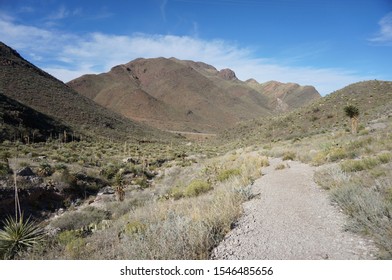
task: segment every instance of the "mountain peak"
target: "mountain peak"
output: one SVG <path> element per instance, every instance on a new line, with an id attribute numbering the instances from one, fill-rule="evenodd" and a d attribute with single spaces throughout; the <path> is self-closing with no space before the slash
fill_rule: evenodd
<path id="1" fill-rule="evenodd" d="M 238 80 L 234 71 L 228 68 L 220 70 L 218 74 L 219 76 L 220 77 L 226 80 L 232 80 L 230 81 Z"/>

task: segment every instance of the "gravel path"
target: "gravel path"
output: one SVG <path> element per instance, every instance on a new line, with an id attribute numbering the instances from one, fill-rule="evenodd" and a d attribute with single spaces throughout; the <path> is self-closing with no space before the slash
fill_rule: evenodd
<path id="1" fill-rule="evenodd" d="M 308 165 L 293 161 L 283 163 L 289 166 L 282 170 L 275 170 L 276 166 L 283 162 L 279 159 L 271 159 L 269 167 L 263 169 L 264 176 L 256 181 L 254 185 L 254 191 L 259 197 L 244 204 L 244 215 L 238 222 L 237 226 L 227 235 L 222 243 L 213 251 L 212 259 L 269 259 L 275 260 L 338 259 L 373 259 L 377 251 L 372 242 L 350 232 L 344 231 L 345 215 L 339 211 L 337 207 L 331 204 L 326 192 L 319 187 L 313 180 L 313 175 L 316 168 Z"/>

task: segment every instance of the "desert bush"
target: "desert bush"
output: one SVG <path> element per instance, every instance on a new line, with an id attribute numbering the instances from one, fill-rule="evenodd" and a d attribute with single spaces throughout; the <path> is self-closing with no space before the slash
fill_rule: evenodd
<path id="1" fill-rule="evenodd" d="M 203 193 L 205 193 L 211 190 L 212 188 L 211 184 L 206 181 L 195 179 L 197 180 L 193 180 L 184 190 L 184 192 L 183 192 L 185 197 L 192 197 L 197 196 Z"/>
<path id="2" fill-rule="evenodd" d="M 260 163 L 260 167 L 268 167 L 270 164 L 268 158 L 269 157 L 264 156 L 262 158 L 261 156 Z"/>
<path id="3" fill-rule="evenodd" d="M 350 158 L 354 157 L 352 156 L 354 155 L 350 155 L 348 151 L 344 148 L 340 147 L 335 147 L 330 150 L 327 157 L 328 161 L 333 162 L 343 159 Z"/>
<path id="4" fill-rule="evenodd" d="M 123 233 L 129 235 L 143 234 L 146 230 L 147 226 L 145 224 L 138 220 L 134 220 L 129 222 L 124 226 Z"/>
<path id="5" fill-rule="evenodd" d="M 51 176 L 54 172 L 54 170 L 50 164 L 48 163 L 41 163 L 38 169 L 37 175 L 38 174 L 39 176 L 46 177 Z"/>
<path id="6" fill-rule="evenodd" d="M 292 151 L 286 151 L 283 155 L 283 160 L 294 160 L 296 157 L 296 153 Z"/>
<path id="7" fill-rule="evenodd" d="M 359 160 L 347 160 L 341 163 L 340 165 L 343 171 L 348 172 L 354 172 L 371 169 L 380 164 L 380 162 L 378 158 L 374 157 L 368 157 L 370 158 L 366 158 Z"/>
<path id="8" fill-rule="evenodd" d="M 392 258 L 392 204 L 386 200 L 376 189 L 372 188 L 363 187 L 359 185 L 349 184 L 340 188 L 336 188 L 332 191 L 331 196 L 334 201 L 338 203 L 345 213 L 351 217 L 350 222 L 347 226 L 349 230 L 356 232 L 360 232 L 371 236 L 376 243 L 382 250 L 380 258 Z"/>
<path id="9" fill-rule="evenodd" d="M 134 180 L 134 184 L 139 185 L 141 189 L 145 189 L 150 187 L 150 183 L 148 182 L 147 178 L 143 177 L 139 177 Z"/>
<path id="10" fill-rule="evenodd" d="M 64 251 L 65 258 L 74 259 L 80 259 L 85 252 L 85 248 L 86 242 L 82 235 L 83 234 L 79 231 L 71 230 L 67 230 L 60 233 L 59 234 L 57 238 L 59 243 L 63 247 Z"/>
<path id="11" fill-rule="evenodd" d="M 174 199 L 177 200 L 184 197 L 184 188 L 183 188 L 179 186 L 175 186 L 171 188 L 168 191 L 169 198 L 170 197 Z"/>
<path id="12" fill-rule="evenodd" d="M 380 162 L 380 163 L 384 164 L 389 163 L 392 159 L 392 154 L 390 153 L 382 153 L 377 156 L 377 157 Z"/>
<path id="13" fill-rule="evenodd" d="M 60 228 L 62 230 L 74 230 L 81 229 L 88 226 L 93 223 L 97 224 L 98 223 L 103 220 L 109 219 L 110 217 L 109 212 L 93 207 L 89 206 L 79 211 L 70 211 L 65 213 L 61 216 L 51 222 L 51 225 L 56 228 Z"/>
<path id="14" fill-rule="evenodd" d="M 241 175 L 241 170 L 239 169 L 225 169 L 227 170 L 222 170 L 218 173 L 217 178 L 218 181 L 222 182 L 228 179 L 233 176 L 237 176 Z"/>
<path id="15" fill-rule="evenodd" d="M 340 187 L 345 185 L 349 183 L 351 179 L 351 175 L 348 173 L 343 171 L 341 168 L 337 167 L 331 167 L 333 168 L 329 168 L 321 170 L 315 172 L 314 177 L 316 183 L 325 189 L 329 190 L 331 189 Z"/>
<path id="16" fill-rule="evenodd" d="M 275 168 L 275 170 L 282 170 L 286 168 L 286 165 L 282 163 L 278 164 Z"/>
<path id="17" fill-rule="evenodd" d="M 8 162 L 1 162 L 0 160 L 0 176 L 6 176 L 10 174 L 12 174 L 12 170 L 9 166 Z"/>

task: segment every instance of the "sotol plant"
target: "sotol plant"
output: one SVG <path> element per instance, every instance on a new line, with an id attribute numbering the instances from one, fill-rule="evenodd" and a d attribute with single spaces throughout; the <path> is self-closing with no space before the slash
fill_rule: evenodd
<path id="1" fill-rule="evenodd" d="M 0 231 L 0 255 L 5 259 L 13 259 L 17 253 L 32 247 L 40 242 L 44 238 L 44 233 L 40 227 L 36 225 L 28 218 L 25 220 L 22 214 L 18 219 L 11 217 L 7 218 L 4 223 L 4 229 Z"/>
<path id="2" fill-rule="evenodd" d="M 25 220 L 21 209 L 18 195 L 18 191 L 16 177 L 16 173 L 14 170 L 14 178 L 15 200 L 15 217 L 8 217 L 4 222 L 4 228 L 0 232 L 0 256 L 4 259 L 14 259 L 17 254 L 22 251 L 32 247 L 41 241 L 44 237 L 44 231 L 32 221 L 28 218 Z"/>

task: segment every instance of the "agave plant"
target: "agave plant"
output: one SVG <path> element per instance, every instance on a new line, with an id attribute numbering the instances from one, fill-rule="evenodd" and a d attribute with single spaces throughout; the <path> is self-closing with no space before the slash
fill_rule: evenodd
<path id="1" fill-rule="evenodd" d="M 40 242 L 44 238 L 44 234 L 43 230 L 32 221 L 28 218 L 25 220 L 22 214 L 18 219 L 13 217 L 9 217 L 5 220 L 4 224 L 4 228 L 0 232 L 0 256 L 6 259 L 12 259 L 20 252 L 27 249 L 32 247 Z"/>

